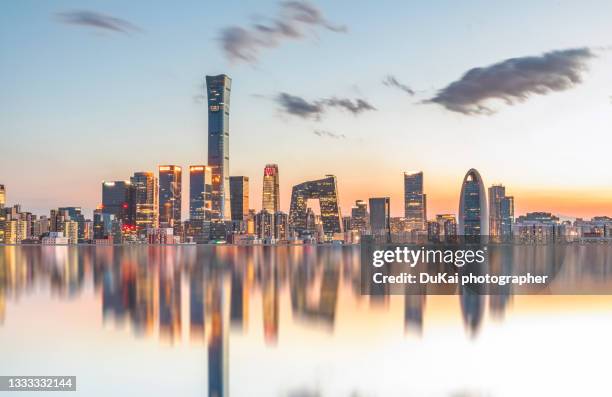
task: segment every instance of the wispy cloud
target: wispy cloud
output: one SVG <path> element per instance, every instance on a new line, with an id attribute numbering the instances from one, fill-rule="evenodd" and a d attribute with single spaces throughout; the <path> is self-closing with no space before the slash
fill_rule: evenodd
<path id="1" fill-rule="evenodd" d="M 277 96 L 276 101 L 286 113 L 304 118 L 312 118 L 318 120 L 325 109 L 318 102 L 309 102 L 301 97 L 282 92 Z"/>
<path id="2" fill-rule="evenodd" d="M 377 109 L 367 101 L 362 99 L 357 99 L 353 101 L 349 99 L 332 97 L 334 98 L 326 99 L 322 100 L 321 103 L 333 107 L 339 107 L 344 109 L 350 112 L 354 115 L 360 114 L 365 111 L 373 111 Z"/>
<path id="3" fill-rule="evenodd" d="M 397 88 L 411 96 L 413 96 L 415 93 L 410 87 L 406 85 L 399 82 L 395 77 L 391 75 L 387 75 L 383 80 L 383 83 L 385 86 Z"/>
<path id="4" fill-rule="evenodd" d="M 347 137 L 343 134 L 339 134 L 326 130 L 314 130 L 313 133 L 314 134 L 320 137 L 326 137 L 334 139 L 344 139 Z"/>
<path id="5" fill-rule="evenodd" d="M 66 24 L 83 26 L 101 30 L 116 32 L 120 33 L 129 34 L 142 31 L 142 29 L 126 20 L 97 12 L 84 10 L 74 10 L 76 11 L 62 12 L 56 14 L 57 19 L 62 23 Z"/>
<path id="6" fill-rule="evenodd" d="M 282 110 L 288 114 L 307 119 L 319 120 L 328 107 L 335 107 L 343 109 L 355 115 L 359 114 L 366 111 L 373 111 L 377 109 L 364 99 L 357 99 L 353 100 L 346 98 L 341 98 L 333 97 L 309 101 L 301 97 L 282 92 L 274 99 L 280 105 Z"/>
<path id="7" fill-rule="evenodd" d="M 491 114 L 496 111 L 487 105 L 489 100 L 500 100 L 509 105 L 523 102 L 533 95 L 544 95 L 554 92 L 567 90 L 581 83 L 583 74 L 588 68 L 588 61 L 596 55 L 588 48 L 577 48 L 549 52 L 539 56 L 531 56 L 508 59 L 486 67 L 474 68 L 465 73 L 461 78 L 442 89 L 431 99 L 424 101 L 426 103 L 436 103 L 451 111 L 462 113 L 466 115 L 474 115 Z"/>
<path id="8" fill-rule="evenodd" d="M 231 61 L 242 61 L 252 63 L 257 62 L 261 51 L 266 48 L 278 47 L 283 41 L 300 39 L 304 37 L 304 28 L 309 27 L 315 28 L 320 27 L 335 32 L 347 32 L 347 27 L 335 25 L 327 21 L 320 10 L 313 5 L 305 1 L 285 1 L 280 4 L 280 11 L 278 16 L 264 23 L 256 23 L 249 27 L 232 26 L 222 29 L 220 36 L 221 46 L 227 58 Z"/>

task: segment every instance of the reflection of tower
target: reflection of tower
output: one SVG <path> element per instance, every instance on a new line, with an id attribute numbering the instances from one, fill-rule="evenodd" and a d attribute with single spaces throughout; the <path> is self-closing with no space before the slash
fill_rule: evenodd
<path id="1" fill-rule="evenodd" d="M 203 340 L 204 334 L 205 317 L 204 314 L 204 290 L 203 269 L 203 265 L 196 263 L 194 268 L 190 276 L 190 335 L 191 339 L 199 340 Z"/>
<path id="2" fill-rule="evenodd" d="M 467 287 L 462 286 L 460 298 L 462 314 L 466 330 L 470 336 L 474 337 L 477 333 L 483 319 L 485 303 L 485 296 L 476 291 L 469 286 Z"/>
<path id="3" fill-rule="evenodd" d="M 248 318 L 249 300 L 248 291 L 243 275 L 236 269 L 232 269 L 231 284 L 231 288 L 230 319 L 231 325 L 239 329 L 244 329 L 248 322 Z"/>
<path id="4" fill-rule="evenodd" d="M 209 287 L 210 291 L 211 328 L 208 349 L 208 369 L 209 397 L 223 397 L 228 395 L 228 336 L 224 320 L 223 305 L 223 289 L 222 280 L 215 274 Z"/>
<path id="5" fill-rule="evenodd" d="M 159 282 L 159 307 L 160 337 L 167 338 L 171 343 L 180 337 L 181 331 L 181 288 L 180 271 L 173 268 L 171 263 L 164 264 L 162 263 L 160 271 Z"/>
<path id="6" fill-rule="evenodd" d="M 303 266 L 295 270 L 291 278 L 292 282 L 291 289 L 292 308 L 296 317 L 301 317 L 308 321 L 317 322 L 322 322 L 332 326 L 334 323 L 339 290 L 340 270 L 340 266 L 330 266 L 323 269 L 322 277 L 319 294 L 319 302 L 314 304 L 309 303 L 308 294 L 308 284 L 307 269 Z"/>
<path id="7" fill-rule="evenodd" d="M 278 292 L 277 269 L 275 263 L 270 263 L 268 269 L 263 270 L 268 274 L 265 274 L 262 282 L 263 298 L 263 314 L 264 336 L 267 344 L 275 344 L 278 338 L 279 312 Z"/>
<path id="8" fill-rule="evenodd" d="M 0 292 L 0 325 L 2 325 L 4 323 L 6 307 L 4 292 L 1 289 Z"/>
<path id="9" fill-rule="evenodd" d="M 423 326 L 423 315 L 426 299 L 426 295 L 414 295 L 406 292 L 405 299 L 404 317 L 405 327 L 405 331 L 414 331 L 421 335 Z"/>
<path id="10" fill-rule="evenodd" d="M 488 258 L 490 274 L 501 275 L 507 276 L 513 274 L 514 254 L 514 245 L 503 244 L 488 246 Z M 512 296 L 511 284 L 502 285 L 494 284 L 490 287 L 491 293 L 489 296 L 489 308 L 491 316 L 498 319 L 503 317 Z"/>
<path id="11" fill-rule="evenodd" d="M 135 330 L 139 334 L 148 335 L 153 332 L 156 319 L 157 311 L 156 305 L 157 301 L 158 288 L 159 284 L 155 281 L 154 273 L 148 268 L 144 266 L 135 266 L 136 276 L 135 304 L 132 316 Z"/>

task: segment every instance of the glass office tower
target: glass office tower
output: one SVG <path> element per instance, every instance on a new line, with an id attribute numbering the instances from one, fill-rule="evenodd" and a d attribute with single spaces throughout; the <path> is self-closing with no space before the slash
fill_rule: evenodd
<path id="1" fill-rule="evenodd" d="M 123 226 L 132 226 L 136 223 L 133 217 L 134 211 L 134 190 L 130 181 L 106 181 L 102 183 L 102 213 L 114 215 L 116 219 L 121 221 Z"/>
<path id="2" fill-rule="evenodd" d="M 134 189 L 134 198 L 135 222 L 137 230 L 146 232 L 147 228 L 156 228 L 158 225 L 158 211 L 159 207 L 158 198 L 158 181 L 153 172 L 135 172 L 131 178 L 131 183 Z"/>
<path id="3" fill-rule="evenodd" d="M 382 197 L 380 198 L 369 198 L 370 220 L 370 227 L 373 235 L 388 235 L 390 232 L 390 197 Z"/>
<path id="4" fill-rule="evenodd" d="M 477 170 L 471 168 L 464 178 L 462 185 L 460 196 L 458 227 L 457 235 L 471 236 L 488 235 L 489 224 L 487 200 L 486 191 L 481 177 Z"/>
<path id="5" fill-rule="evenodd" d="M 425 230 L 426 220 L 426 196 L 423 192 L 423 172 L 404 172 L 404 193 L 405 215 L 408 230 Z"/>
<path id="6" fill-rule="evenodd" d="M 181 167 L 174 165 L 163 165 L 159 167 L 159 221 L 160 227 L 171 227 L 176 229 L 180 227 L 181 219 L 182 176 L 182 171 Z"/>
<path id="7" fill-rule="evenodd" d="M 230 176 L 230 191 L 231 213 L 231 221 L 245 221 L 249 211 L 249 178 L 245 176 Z"/>
<path id="8" fill-rule="evenodd" d="M 204 242 L 208 240 L 209 229 L 208 224 L 211 218 L 211 207 L 212 203 L 211 199 L 212 189 L 212 168 L 202 165 L 191 165 L 189 169 L 190 182 L 189 189 L 189 234 L 193 236 L 196 242 Z"/>
<path id="9" fill-rule="evenodd" d="M 212 169 L 212 213 L 213 219 L 222 220 L 230 220 L 230 208 L 229 173 L 229 119 L 231 84 L 231 79 L 227 76 L 223 74 L 215 76 L 206 76 L 207 93 L 208 103 L 208 164 Z"/>
<path id="10" fill-rule="evenodd" d="M 279 175 L 278 164 L 267 164 L 264 169 L 263 184 L 262 209 L 264 209 L 271 213 L 275 213 L 280 211 Z"/>
<path id="11" fill-rule="evenodd" d="M 367 203 L 362 200 L 356 200 L 355 205 L 352 209 L 351 214 L 351 229 L 356 230 L 360 232 L 364 232 L 368 230 L 369 221 L 368 216 L 369 218 Z"/>

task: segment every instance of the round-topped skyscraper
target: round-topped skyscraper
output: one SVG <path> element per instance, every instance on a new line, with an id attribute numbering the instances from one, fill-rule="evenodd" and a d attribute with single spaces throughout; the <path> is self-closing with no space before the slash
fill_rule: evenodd
<path id="1" fill-rule="evenodd" d="M 489 225 L 487 199 L 486 192 L 482 178 L 476 169 L 470 169 L 465 176 L 463 180 L 460 196 L 457 235 L 471 236 L 488 235 L 489 231 Z"/>

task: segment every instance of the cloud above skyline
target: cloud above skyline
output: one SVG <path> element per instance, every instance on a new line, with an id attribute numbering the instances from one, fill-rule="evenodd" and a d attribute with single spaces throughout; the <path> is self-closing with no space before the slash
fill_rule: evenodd
<path id="1" fill-rule="evenodd" d="M 494 109 L 489 106 L 488 101 L 493 100 L 501 100 L 507 105 L 525 102 L 530 97 L 534 95 L 546 95 L 550 93 L 564 91 L 574 87 L 582 82 L 582 75 L 588 68 L 588 61 L 596 55 L 588 48 L 575 48 L 548 52 L 538 56 L 530 56 L 507 59 L 489 66 L 470 69 L 458 80 L 453 82 L 439 91 L 434 97 L 423 102 L 439 104 L 450 111 L 457 112 L 467 115 L 487 115 L 495 113 Z"/>
<path id="2" fill-rule="evenodd" d="M 255 23 L 248 27 L 232 26 L 225 28 L 221 31 L 220 40 L 222 48 L 227 58 L 231 61 L 241 61 L 249 63 L 257 63 L 261 50 L 278 47 L 283 41 L 303 39 L 305 28 L 323 28 L 333 32 L 347 32 L 347 27 L 329 23 L 320 10 L 313 5 L 305 1 L 285 1 L 280 3 L 279 15 L 263 23 Z"/>
<path id="3" fill-rule="evenodd" d="M 142 29 L 126 20 L 97 12 L 84 10 L 77 10 L 73 11 L 57 13 L 56 16 L 59 22 L 71 25 L 78 25 L 96 29 L 121 33 L 128 34 L 142 31 Z"/>
<path id="4" fill-rule="evenodd" d="M 335 97 L 319 99 L 320 100 L 309 101 L 301 97 L 289 94 L 285 92 L 281 92 L 276 96 L 275 100 L 285 113 L 307 119 L 319 120 L 326 109 L 331 107 L 336 108 L 340 108 L 349 112 L 356 116 L 366 111 L 373 111 L 378 110 L 364 99 L 357 99 L 353 100 L 346 98 L 339 98 Z"/>
<path id="5" fill-rule="evenodd" d="M 402 91 L 411 96 L 415 95 L 415 92 L 408 86 L 404 84 L 399 82 L 395 77 L 391 75 L 387 75 L 383 80 L 383 84 L 386 86 L 396 88 Z"/>

